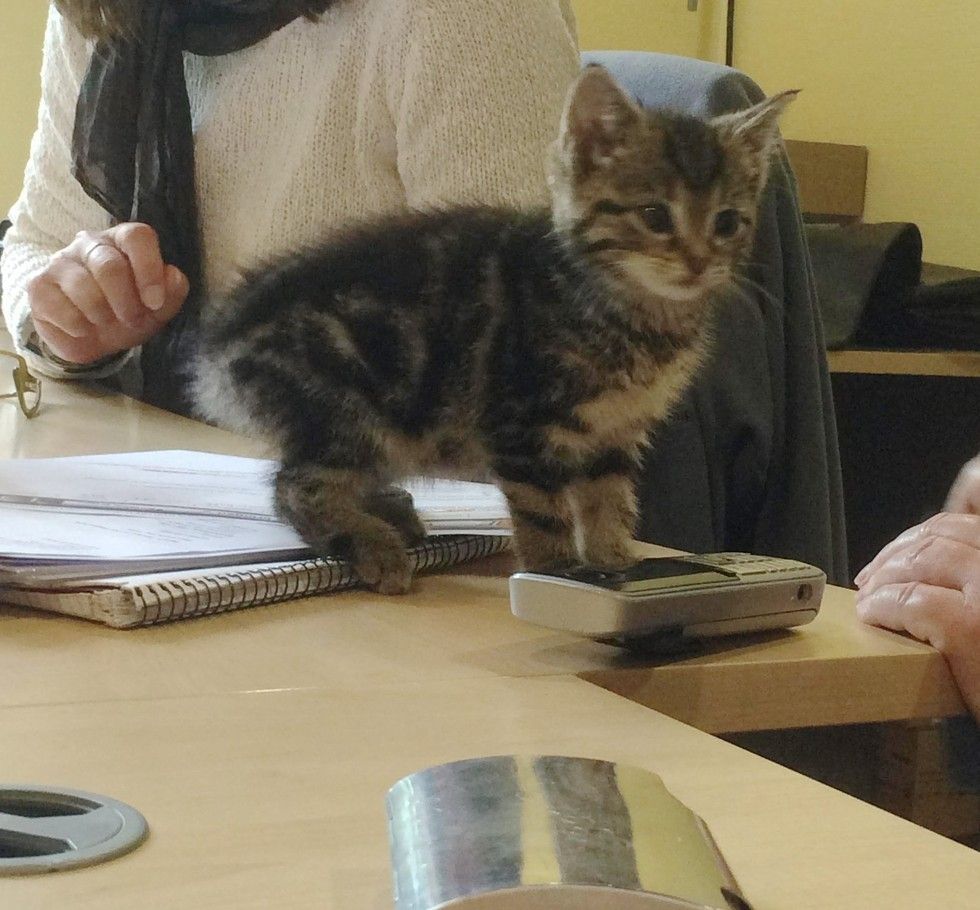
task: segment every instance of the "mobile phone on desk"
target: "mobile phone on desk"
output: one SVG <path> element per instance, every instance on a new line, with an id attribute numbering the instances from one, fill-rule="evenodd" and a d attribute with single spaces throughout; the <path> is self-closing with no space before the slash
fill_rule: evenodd
<path id="1" fill-rule="evenodd" d="M 518 572 L 510 578 L 511 611 L 519 618 L 538 625 L 628 647 L 655 647 L 659 644 L 790 627 L 809 623 L 817 615 L 827 578 L 822 570 L 795 560 L 742 553 L 717 553 L 645 559 L 622 571 L 610 572 L 582 567 L 563 572 Z"/>

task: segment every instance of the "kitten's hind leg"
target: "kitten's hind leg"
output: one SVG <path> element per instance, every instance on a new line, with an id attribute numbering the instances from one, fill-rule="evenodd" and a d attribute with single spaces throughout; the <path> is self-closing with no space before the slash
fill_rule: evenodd
<path id="1" fill-rule="evenodd" d="M 502 481 L 498 484 L 508 500 L 514 531 L 514 547 L 520 564 L 527 570 L 568 568 L 578 562 L 574 534 L 574 519 L 565 490 L 550 491 L 526 482 Z"/>
<path id="2" fill-rule="evenodd" d="M 372 512 L 367 506 L 380 495 L 381 485 L 373 473 L 347 468 L 328 468 L 311 462 L 282 465 L 276 478 L 275 489 L 276 506 L 281 516 L 290 522 L 304 540 L 321 556 L 342 556 L 349 560 L 362 581 L 384 594 L 406 593 L 412 583 L 412 569 L 402 534 L 395 526 Z"/>

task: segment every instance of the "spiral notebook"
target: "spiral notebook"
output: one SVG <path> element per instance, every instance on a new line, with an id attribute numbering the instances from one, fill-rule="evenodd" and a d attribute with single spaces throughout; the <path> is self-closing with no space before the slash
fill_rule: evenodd
<path id="1" fill-rule="evenodd" d="M 308 559 L 237 566 L 223 569 L 180 571 L 114 578 L 93 578 L 62 582 L 55 588 L 10 587 L 0 590 L 0 603 L 59 613 L 91 620 L 116 628 L 131 628 L 220 613 L 348 589 L 360 583 L 348 563 L 334 559 Z M 497 535 L 444 535 L 431 537 L 409 551 L 417 572 L 435 571 L 508 550 L 510 538 Z"/>
<path id="2" fill-rule="evenodd" d="M 338 559 L 318 559 L 291 528 L 277 519 L 272 503 L 270 479 L 276 465 L 271 461 L 184 451 L 165 451 L 44 459 L 0 461 L 0 603 L 70 614 L 117 627 L 132 627 L 216 613 L 350 588 L 359 582 L 349 565 Z M 418 478 L 406 484 L 430 537 L 409 551 L 418 572 L 443 568 L 508 549 L 509 518 L 503 497 L 493 485 Z"/>

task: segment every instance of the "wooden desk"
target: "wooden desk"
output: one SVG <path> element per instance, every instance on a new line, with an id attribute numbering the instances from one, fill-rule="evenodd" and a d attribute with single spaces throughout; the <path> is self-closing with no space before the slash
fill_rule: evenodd
<path id="1" fill-rule="evenodd" d="M 616 649 L 530 626 L 511 617 L 506 588 L 507 560 L 502 559 L 420 579 L 411 594 L 387 599 L 366 591 L 316 598 L 136 631 L 115 631 L 79 620 L 0 607 L 0 706 L 73 703 L 334 686 L 352 689 L 371 684 L 407 682 L 420 676 L 453 680 L 503 677 L 578 676 L 707 731 L 724 732 L 926 718 L 962 713 L 963 707 L 942 657 L 928 646 L 858 622 L 849 591 L 830 589 L 817 621 L 800 629 L 725 642 L 703 652 L 672 658 L 632 658 Z M 176 447 L 245 454 L 255 454 L 257 446 L 233 435 L 94 389 L 47 381 L 41 415 L 29 422 L 12 406 L 0 408 L 0 457 L 28 457 Z"/>
<path id="2" fill-rule="evenodd" d="M 25 910 L 123 910 L 322 908 L 377 910 L 392 907 L 383 798 L 387 788 L 402 776 L 429 765 L 482 754 L 551 753 L 591 756 L 636 764 L 660 774 L 673 792 L 706 819 L 755 910 L 865 910 L 869 908 L 973 910 L 980 887 L 980 858 L 974 852 L 676 722 L 577 680 L 555 679 L 428 681 L 390 687 L 342 688 L 0 710 L 0 747 L 6 780 L 57 782 L 94 790 L 131 802 L 148 816 L 151 839 L 135 853 L 104 866 L 36 879 L 0 879 L 0 906 Z"/>
<path id="3" fill-rule="evenodd" d="M 134 803 L 150 820 L 152 837 L 139 851 L 110 865 L 39 879 L 0 879 L 0 908 L 168 908 L 340 907 L 374 910 L 392 906 L 382 798 L 395 779 L 427 765 L 479 754 L 551 752 L 624 760 L 660 773 L 675 793 L 706 818 L 756 908 L 973 908 L 980 881 L 977 854 L 584 681 L 579 675 L 682 714 L 712 730 L 960 710 L 942 660 L 925 646 L 857 624 L 845 591 L 831 594 L 818 622 L 797 632 L 740 642 L 729 649 L 671 661 L 630 661 L 613 649 L 523 625 L 508 614 L 504 562 L 497 561 L 426 579 L 406 598 L 386 599 L 362 591 L 123 633 L 72 619 L 0 608 L 0 747 L 5 782 L 60 784 L 104 793 Z M 43 415 L 31 423 L 0 408 L 0 456 L 31 456 L 169 447 L 252 453 L 245 441 L 100 392 L 47 383 Z"/>
<path id="4" fill-rule="evenodd" d="M 0 607 L 0 706 L 75 703 L 273 690 L 333 687 L 355 690 L 371 684 L 409 682 L 420 677 L 447 680 L 578 676 L 712 733 L 935 717 L 962 713 L 962 704 L 941 657 L 926 645 L 860 624 L 854 617 L 849 591 L 829 592 L 818 620 L 801 630 L 740 639 L 686 657 L 633 659 L 617 649 L 530 626 L 510 616 L 506 583 L 507 564 L 500 560 L 442 575 L 421 578 L 410 595 L 392 600 L 361 592 L 310 599 L 140 630 L 121 631 L 62 617 Z"/>
<path id="5" fill-rule="evenodd" d="M 15 399 L 0 399 L 0 458 L 33 458 L 129 451 L 145 451 L 177 448 L 260 457 L 263 449 L 256 443 L 230 433 L 156 409 L 93 384 L 69 383 L 42 378 L 42 404 L 38 416 L 31 420 L 24 419 Z M 6 334 L 0 331 L 0 347 L 10 346 Z"/>

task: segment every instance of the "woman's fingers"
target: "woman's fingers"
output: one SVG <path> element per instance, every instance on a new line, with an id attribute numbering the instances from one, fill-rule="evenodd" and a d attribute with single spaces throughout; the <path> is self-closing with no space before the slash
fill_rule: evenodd
<path id="1" fill-rule="evenodd" d="M 860 587 L 867 585 L 871 578 L 887 563 L 897 558 L 914 552 L 926 546 L 930 541 L 941 538 L 959 542 L 980 550 L 980 516 L 950 513 L 940 513 L 901 534 L 882 549 L 868 565 L 857 574 L 854 582 Z"/>
<path id="2" fill-rule="evenodd" d="M 38 317 L 33 317 L 35 328 L 49 349 L 57 356 L 69 362 L 78 363 L 88 362 L 97 358 L 88 356 L 92 341 L 86 338 L 79 338 L 68 334 L 54 324 L 46 322 Z"/>
<path id="3" fill-rule="evenodd" d="M 56 257 L 45 271 L 31 280 L 28 285 L 28 293 L 34 320 L 39 320 L 56 327 L 66 335 L 76 338 L 84 338 L 92 334 L 94 327 L 94 321 L 88 319 L 80 307 L 76 305 L 61 286 L 61 280 L 68 280 L 67 272 L 71 271 L 73 265 L 60 261 Z"/>
<path id="4" fill-rule="evenodd" d="M 188 294 L 189 283 L 180 270 L 162 262 L 157 234 L 150 226 L 141 224 L 123 224 L 103 232 L 80 232 L 69 246 L 52 256 L 47 267 L 27 286 L 32 315 L 38 333 L 56 355 L 72 362 L 89 363 L 108 355 L 140 345 L 159 331 L 181 308 Z"/>
<path id="5" fill-rule="evenodd" d="M 88 273 L 98 287 L 111 321 L 116 321 L 134 329 L 140 326 L 145 318 L 145 311 L 134 280 L 132 268 L 126 255 L 115 246 L 108 237 L 108 233 L 94 234 L 82 232 L 64 253 Z M 71 298 L 81 305 L 81 301 Z"/>
<path id="6" fill-rule="evenodd" d="M 862 593 L 869 593 L 882 586 L 915 582 L 962 591 L 968 597 L 980 600 L 980 549 L 972 544 L 942 536 L 924 536 L 906 547 L 897 551 L 866 578 L 861 586 Z"/>
<path id="7" fill-rule="evenodd" d="M 962 591 L 915 581 L 884 584 L 858 597 L 857 611 L 863 621 L 899 632 L 906 632 L 918 639 L 927 642 L 940 651 L 946 652 L 951 640 L 951 633 L 957 624 L 957 616 L 967 607 Z"/>
<path id="8" fill-rule="evenodd" d="M 160 310 L 166 303 L 166 267 L 162 257 L 157 234 L 148 224 L 130 223 L 113 228 L 109 233 L 117 247 L 127 258 L 131 268 L 132 277 L 142 305 L 147 309 L 154 312 Z"/>
<path id="9" fill-rule="evenodd" d="M 858 613 L 863 621 L 900 632 L 905 632 L 932 645 L 945 656 L 965 701 L 972 712 L 980 721 L 980 603 L 974 598 L 966 597 L 962 591 L 917 582 L 882 585 L 871 592 L 861 592 L 857 604 Z"/>

